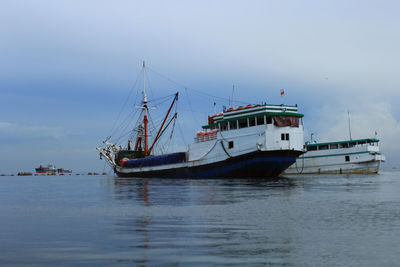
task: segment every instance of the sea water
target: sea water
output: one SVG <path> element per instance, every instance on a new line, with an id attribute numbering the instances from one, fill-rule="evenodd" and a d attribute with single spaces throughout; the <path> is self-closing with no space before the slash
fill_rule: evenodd
<path id="1" fill-rule="evenodd" d="M 370 266 L 400 266 L 400 172 L 383 172 L 378 175 L 325 175 L 284 177 L 269 179 L 173 179 L 119 178 L 112 176 L 48 176 L 0 177 L 0 265 L 31 265 L 158 266 Z"/>

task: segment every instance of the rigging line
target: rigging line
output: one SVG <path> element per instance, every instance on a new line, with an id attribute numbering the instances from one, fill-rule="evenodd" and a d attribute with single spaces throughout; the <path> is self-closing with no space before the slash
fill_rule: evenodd
<path id="1" fill-rule="evenodd" d="M 130 112 L 125 118 L 119 125 L 118 127 L 114 129 L 114 130 L 111 134 L 111 136 L 117 133 L 118 130 L 123 127 L 126 122 L 131 119 L 135 116 L 138 110 L 136 109 L 132 109 Z"/>
<path id="2" fill-rule="evenodd" d="M 116 144 L 120 142 L 121 139 L 126 137 L 127 135 L 131 134 L 131 130 L 127 131 L 125 131 L 121 133 L 121 134 L 117 139 L 116 137 L 115 142 Z"/>
<path id="3" fill-rule="evenodd" d="M 157 141 L 161 139 L 162 138 L 164 133 L 167 129 L 171 123 L 172 121 L 176 119 L 176 113 L 172 118 L 168 117 L 169 119 L 168 123 L 167 123 L 163 129 L 161 128 L 160 128 L 153 141 L 153 143 L 150 148 L 149 151 L 151 152 L 156 144 Z M 167 118 L 165 118 L 164 124 L 165 122 Z M 164 125 L 160 126 L 163 127 L 163 126 Z M 157 143 L 158 145 L 159 143 L 159 142 Z"/>
<path id="4" fill-rule="evenodd" d="M 176 95 L 174 94 L 176 93 L 162 97 L 156 99 L 148 100 L 148 103 L 153 102 L 157 102 L 155 101 L 162 100 L 171 98 Z"/>
<path id="5" fill-rule="evenodd" d="M 147 72 L 146 78 L 145 76 L 146 82 L 146 89 L 149 89 L 153 99 L 156 98 L 153 96 L 155 96 L 152 89 L 150 82 L 149 76 Z"/>
<path id="6" fill-rule="evenodd" d="M 167 143 L 166 144 L 167 152 L 171 153 L 177 150 L 174 149 L 175 143 L 174 144 L 173 139 L 168 139 Z"/>
<path id="7" fill-rule="evenodd" d="M 122 132 L 131 124 L 127 121 L 130 120 L 135 117 L 135 113 L 136 113 L 135 111 L 131 111 L 131 113 L 127 115 L 123 122 L 119 125 L 119 127 L 115 129 L 111 135 L 112 136 L 116 135 L 118 132 Z"/>
<path id="8" fill-rule="evenodd" d="M 170 139 L 172 139 L 172 136 L 174 132 L 177 120 L 178 120 L 178 101 L 176 101 L 175 110 L 175 115 L 174 113 L 175 118 L 173 124 L 172 130 L 171 132 Z"/>
<path id="9" fill-rule="evenodd" d="M 149 112 L 148 114 L 149 122 L 151 122 L 151 126 L 152 128 L 150 130 L 150 134 L 154 134 L 152 133 L 155 131 L 156 127 L 154 123 L 154 121 L 151 116 Z"/>
<path id="10" fill-rule="evenodd" d="M 186 147 L 187 145 L 187 141 L 186 143 L 185 138 L 179 122 L 178 120 L 177 122 L 178 128 L 180 132 L 182 139 L 185 145 Z"/>
<path id="11" fill-rule="evenodd" d="M 118 138 L 115 142 L 116 145 L 122 145 L 122 143 L 119 143 L 122 138 L 127 136 L 132 132 L 130 131 L 128 132 L 127 132 Z"/>
<path id="12" fill-rule="evenodd" d="M 130 123 L 127 123 L 125 127 L 121 130 L 122 133 L 125 132 L 130 125 Z M 126 136 L 126 134 L 123 135 L 125 136 L 121 136 L 116 140 L 119 142 L 121 138 Z M 136 113 L 137 111 L 138 110 L 133 110 L 133 113 Z M 137 122 L 134 124 L 136 125 L 139 123 Z M 140 116 L 143 112 L 143 109 L 141 113 Z M 132 131 L 130 130 L 128 133 L 129 133 Z M 135 117 L 133 116 L 132 116 L 130 117 Z M 127 119 L 129 118 L 128 116 Z"/>
<path id="13" fill-rule="evenodd" d="M 126 105 L 132 93 L 134 88 L 135 88 L 137 83 L 139 79 L 140 71 L 137 76 L 133 86 L 131 88 L 127 98 L 126 98 L 124 103 L 118 115 L 116 120 L 115 120 L 108 136 L 110 136 L 113 131 L 115 126 L 116 126 L 117 121 L 118 121 L 120 116 L 125 108 Z M 135 103 L 136 101 L 137 95 L 137 91 L 136 90 Z"/>
<path id="14" fill-rule="evenodd" d="M 201 113 L 203 115 L 209 115 L 210 113 L 204 111 L 200 111 L 194 110 L 192 108 L 192 111 L 192 112 L 197 113 Z M 191 111 L 190 109 L 187 109 L 181 108 L 182 111 Z"/>
<path id="15" fill-rule="evenodd" d="M 130 124 L 129 121 L 127 124 L 127 121 L 135 117 L 135 115 L 137 111 L 138 110 L 132 110 L 121 123 L 118 128 L 117 128 L 113 131 L 111 135 L 113 135 L 117 133 L 117 131 L 121 129 L 122 128 L 124 129 L 121 131 L 125 131 L 126 129 Z M 123 125 L 126 123 L 126 126 Z"/>
<path id="16" fill-rule="evenodd" d="M 172 140 L 172 139 L 174 132 L 176 124 L 177 118 L 178 117 L 175 117 L 174 122 L 172 127 L 170 136 L 170 140 Z"/>
<path id="17" fill-rule="evenodd" d="M 220 99 L 228 102 L 229 104 L 229 98 L 225 98 L 216 96 L 206 93 L 202 92 L 199 90 L 192 88 L 189 87 L 174 81 L 175 80 L 173 80 L 158 72 L 151 68 L 147 68 L 149 69 L 156 74 L 167 80 L 172 83 L 173 83 L 178 86 L 187 89 L 189 89 L 200 94 L 204 95 L 213 99 Z M 244 104 L 251 104 L 251 103 L 240 101 L 234 101 L 236 102 Z"/>
<path id="18" fill-rule="evenodd" d="M 169 141 L 170 144 L 172 140 L 174 139 L 172 138 L 175 132 L 176 123 L 178 119 L 178 101 L 176 101 L 175 110 L 174 118 L 173 123 L 171 130 Z M 175 145 L 175 142 L 173 142 L 173 145 Z"/>
<path id="19" fill-rule="evenodd" d="M 190 100 L 189 96 L 187 92 L 187 90 L 185 87 L 185 93 L 186 93 L 189 104 L 190 109 L 193 117 L 198 125 L 200 125 L 200 123 L 197 119 L 194 113 L 192 108 L 192 104 Z"/>
<path id="20" fill-rule="evenodd" d="M 163 100 L 165 101 L 160 101 L 156 103 L 152 103 L 154 107 L 158 108 L 159 107 L 163 105 L 168 102 L 171 102 L 171 99 L 169 98 L 167 99 Z"/>

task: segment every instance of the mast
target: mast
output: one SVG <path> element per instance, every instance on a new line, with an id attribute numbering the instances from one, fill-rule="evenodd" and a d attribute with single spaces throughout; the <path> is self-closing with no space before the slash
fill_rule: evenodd
<path id="1" fill-rule="evenodd" d="M 148 111 L 147 100 L 146 89 L 146 85 L 145 80 L 146 82 L 145 71 L 145 61 L 143 61 L 143 93 L 142 91 L 143 97 L 143 108 L 145 112 L 144 117 L 144 156 L 147 156 L 148 144 L 148 131 L 147 127 L 148 119 Z"/>
<path id="2" fill-rule="evenodd" d="M 148 151 L 149 155 L 150 154 L 162 131 L 165 123 L 175 102 L 176 100 L 177 102 L 179 93 L 177 92 L 175 95 L 175 96 L 165 117 L 157 134 L 153 142 L 153 143 Z M 176 117 L 176 114 L 173 116 Z"/>

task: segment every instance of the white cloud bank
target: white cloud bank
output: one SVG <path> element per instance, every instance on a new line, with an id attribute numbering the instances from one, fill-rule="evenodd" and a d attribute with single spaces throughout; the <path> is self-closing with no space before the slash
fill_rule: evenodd
<path id="1" fill-rule="evenodd" d="M 8 122 L 0 122 L 0 135 L 2 135 L 5 140 L 9 139 L 25 141 L 27 140 L 42 139 L 48 139 L 48 138 L 57 140 L 61 138 L 66 135 L 65 131 L 62 127 L 56 126 L 37 126 L 33 125 L 29 126 L 25 125 L 20 125 Z"/>

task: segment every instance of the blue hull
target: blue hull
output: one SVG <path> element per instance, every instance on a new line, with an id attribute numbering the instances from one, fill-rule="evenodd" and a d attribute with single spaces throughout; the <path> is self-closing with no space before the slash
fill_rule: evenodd
<path id="1" fill-rule="evenodd" d="M 275 177 L 280 174 L 296 161 L 296 158 L 302 153 L 301 151 L 287 150 L 279 150 L 275 151 L 258 151 L 246 154 L 236 157 L 229 158 L 226 160 L 214 163 L 193 167 L 174 168 L 154 171 L 123 173 L 115 171 L 119 177 L 147 177 L 170 178 L 240 178 L 257 177 L 262 178 L 271 177 Z"/>

